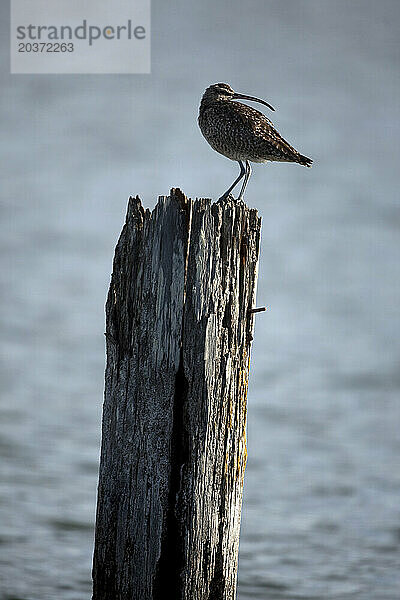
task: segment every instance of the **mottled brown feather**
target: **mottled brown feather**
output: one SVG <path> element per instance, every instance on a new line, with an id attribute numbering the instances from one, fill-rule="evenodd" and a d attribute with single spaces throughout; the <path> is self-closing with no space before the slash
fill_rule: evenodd
<path id="1" fill-rule="evenodd" d="M 237 101 L 220 99 L 214 102 L 202 102 L 200 106 L 199 125 L 204 136 L 209 143 L 216 151 L 233 160 L 247 160 L 255 162 L 276 161 L 295 162 L 307 166 L 311 166 L 312 160 L 302 155 L 285 140 L 274 127 L 272 123 L 264 114 L 253 108 Z"/>

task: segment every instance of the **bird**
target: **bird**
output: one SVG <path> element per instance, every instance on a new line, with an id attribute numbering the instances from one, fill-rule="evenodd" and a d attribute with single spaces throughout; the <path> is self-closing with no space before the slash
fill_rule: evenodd
<path id="1" fill-rule="evenodd" d="M 228 83 L 216 83 L 208 87 L 203 94 L 199 109 L 198 123 L 202 134 L 213 149 L 226 157 L 239 163 L 240 169 L 239 175 L 220 199 L 226 199 L 242 178 L 244 178 L 238 201 L 242 200 L 252 171 L 249 162 L 262 163 L 270 161 L 292 162 L 311 167 L 313 160 L 301 154 L 286 141 L 278 132 L 269 118 L 259 111 L 236 100 L 242 99 L 261 103 L 273 111 L 276 110 L 267 102 L 255 97 L 235 92 Z"/>

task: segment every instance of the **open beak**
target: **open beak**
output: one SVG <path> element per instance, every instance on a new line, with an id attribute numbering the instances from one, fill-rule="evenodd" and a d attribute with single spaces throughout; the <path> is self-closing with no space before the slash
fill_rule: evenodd
<path id="1" fill-rule="evenodd" d="M 253 101 L 258 102 L 268 107 L 270 110 L 275 111 L 275 109 L 268 103 L 262 100 L 255 97 L 250 96 L 237 93 L 233 93 L 235 94 L 231 97 L 234 99 L 244 99 Z"/>

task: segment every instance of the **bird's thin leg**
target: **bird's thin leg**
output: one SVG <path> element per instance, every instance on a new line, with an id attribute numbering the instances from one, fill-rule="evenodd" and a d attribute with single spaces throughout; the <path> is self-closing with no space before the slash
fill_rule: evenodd
<path id="1" fill-rule="evenodd" d="M 239 160 L 238 162 L 240 166 L 240 174 L 227 191 L 222 195 L 220 199 L 224 199 L 228 197 L 230 193 L 233 189 L 246 173 L 246 170 L 244 166 L 242 161 Z"/>
<path id="2" fill-rule="evenodd" d="M 243 196 L 249 179 L 252 171 L 250 164 L 248 160 L 246 160 L 246 173 L 244 181 L 239 195 L 238 200 L 239 201 L 243 200 Z"/>

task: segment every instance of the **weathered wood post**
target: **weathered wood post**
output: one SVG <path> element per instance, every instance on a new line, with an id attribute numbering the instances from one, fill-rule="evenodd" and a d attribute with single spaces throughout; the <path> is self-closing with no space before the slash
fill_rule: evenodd
<path id="1" fill-rule="evenodd" d="M 249 311 L 254 307 L 261 223 L 256 211 L 230 198 L 213 204 L 207 198 L 191 202 L 176 188 L 169 197 L 161 197 L 153 212 L 143 209 L 139 199 L 130 198 L 125 225 L 116 248 L 112 277 L 106 308 L 107 363 L 93 571 L 93 600 L 163 600 L 167 595 L 178 600 L 234 600 L 236 593 L 237 563 L 244 470 L 246 461 L 246 397 L 254 314 Z"/>

